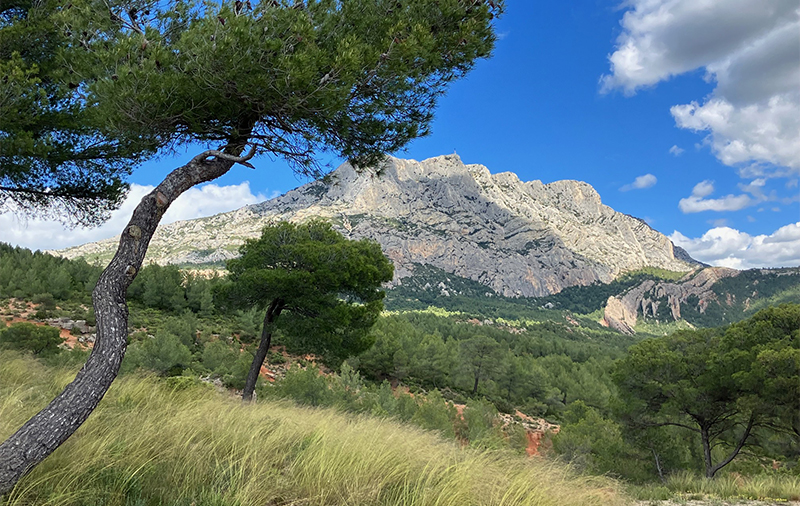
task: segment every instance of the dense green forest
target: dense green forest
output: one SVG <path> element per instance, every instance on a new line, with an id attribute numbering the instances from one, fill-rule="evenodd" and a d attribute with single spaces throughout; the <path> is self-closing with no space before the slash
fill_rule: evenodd
<path id="1" fill-rule="evenodd" d="M 542 308 L 539 301 L 474 296 L 478 287 L 463 282 L 460 295 L 419 301 L 414 308 L 398 310 L 399 300 L 411 301 L 411 286 L 390 292 L 389 306 L 395 308 L 380 317 L 371 332 L 375 342 L 369 350 L 344 362 L 326 360 L 326 355 L 308 356 L 308 339 L 299 342 L 278 328 L 266 365 L 274 373 L 275 383 L 262 380 L 257 389 L 259 396 L 291 398 L 298 402 L 400 419 L 479 446 L 525 448 L 524 434 L 500 430 L 495 422 L 497 413 L 520 411 L 561 425 L 561 432 L 553 438 L 553 451 L 586 472 L 618 476 L 634 482 L 648 482 L 683 471 L 701 472 L 703 459 L 699 436 L 674 425 L 642 426 L 623 400 L 627 383 L 619 371 L 630 349 L 671 337 L 625 336 L 569 311 Z M 223 278 L 199 276 L 174 266 L 147 265 L 129 289 L 130 337 L 122 373 L 143 369 L 168 377 L 200 378 L 241 390 L 260 334 L 263 313 L 256 309 L 223 312 L 215 299 Z M 0 244 L 0 326 L 28 311 L 28 319 L 67 317 L 93 324 L 89 293 L 100 271 L 100 267 Z M 745 450 L 726 470 L 752 474 L 763 471 L 766 462 L 780 462 L 780 473 L 799 473 L 797 443 L 798 420 L 787 424 L 784 412 L 780 431 L 757 425 Z M 60 351 L 51 328 L 14 323 L 0 331 L 0 347 L 30 351 L 49 363 L 81 363 L 86 351 Z M 792 290 L 791 277 L 775 275 L 776 283 L 757 283 L 765 274 L 732 278 L 732 289 L 750 290 L 753 284 L 774 287 L 764 294 L 775 299 Z M 783 356 L 783 375 L 797 374 L 797 335 L 793 343 L 785 338 L 781 349 L 771 340 L 764 351 Z M 775 312 L 724 329 L 703 331 L 716 340 L 730 331 L 754 333 L 768 320 L 784 318 Z M 729 449 L 739 426 L 726 428 L 713 457 Z M 580 287 L 560 295 L 566 301 L 599 291 L 599 287 Z M 449 302 L 449 310 L 428 307 L 427 303 Z M 446 401 L 467 405 L 461 416 Z M 635 278 L 654 274 L 642 273 L 619 281 L 620 286 Z M 458 287 L 451 276 L 449 290 Z"/>

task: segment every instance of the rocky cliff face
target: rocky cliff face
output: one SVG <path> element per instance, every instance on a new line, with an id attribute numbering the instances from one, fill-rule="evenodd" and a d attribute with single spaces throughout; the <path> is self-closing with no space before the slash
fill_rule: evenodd
<path id="1" fill-rule="evenodd" d="M 668 318 L 676 321 L 682 319 L 681 308 L 693 295 L 699 302 L 699 310 L 703 312 L 710 301 L 718 299 L 711 287 L 721 279 L 738 275 L 741 271 L 720 267 L 708 267 L 688 276 L 676 282 L 647 280 L 620 295 L 609 297 L 604 312 L 605 323 L 610 327 L 627 334 L 635 334 L 634 328 L 639 317 L 657 319 L 661 315 L 668 314 Z"/>
<path id="2" fill-rule="evenodd" d="M 785 302 L 796 302 L 800 284 L 800 268 L 736 270 L 722 267 L 708 267 L 691 272 L 677 281 L 646 280 L 617 295 L 608 298 L 604 311 L 604 324 L 626 334 L 634 334 L 636 325 L 641 321 L 663 323 L 682 320 L 700 326 L 717 326 L 741 320 L 753 311 L 771 305 L 775 305 Z"/>
<path id="3" fill-rule="evenodd" d="M 413 274 L 414 264 L 428 264 L 488 286 L 498 293 L 509 296 L 540 296 L 558 292 L 564 287 L 611 281 L 620 273 L 648 266 L 677 271 L 691 271 L 697 264 L 665 237 L 637 218 L 622 214 L 602 204 L 598 193 L 588 184 L 576 181 L 559 181 L 545 185 L 539 181 L 522 182 L 511 172 L 492 175 L 484 165 L 465 165 L 455 154 L 419 161 L 390 158 L 380 172 L 370 171 L 358 173 L 345 163 L 323 181 L 312 182 L 275 199 L 212 217 L 160 226 L 149 249 L 147 260 L 162 263 L 197 264 L 222 261 L 235 256 L 238 246 L 247 238 L 258 236 L 263 225 L 276 220 L 302 221 L 316 216 L 328 219 L 343 233 L 354 238 L 366 237 L 378 241 L 396 266 L 396 283 Z M 109 259 L 117 238 L 60 251 L 63 256 Z"/>

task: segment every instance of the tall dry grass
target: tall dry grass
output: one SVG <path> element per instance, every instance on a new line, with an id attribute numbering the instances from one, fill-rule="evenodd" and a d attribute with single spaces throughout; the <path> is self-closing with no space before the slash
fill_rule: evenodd
<path id="1" fill-rule="evenodd" d="M 750 476 L 744 476 L 737 473 L 721 474 L 710 480 L 695 473 L 681 472 L 669 476 L 663 485 L 651 485 L 634 487 L 630 489 L 631 494 L 640 499 L 647 500 L 654 500 L 676 498 L 688 498 L 761 500 L 773 502 L 800 501 L 800 476 L 795 476 L 788 474 L 761 474 Z"/>
<path id="2" fill-rule="evenodd" d="M 429 432 L 387 419 L 346 415 L 333 410 L 300 408 L 286 402 L 261 402 L 249 406 L 206 385 L 186 381 L 130 376 L 118 379 L 88 422 L 67 442 L 25 478 L 5 500 L 5 505 L 103 505 L 135 506 L 154 505 L 217 506 L 240 505 L 383 505 L 412 506 L 611 505 L 627 503 L 617 484 L 608 479 L 577 476 L 564 466 L 542 460 L 531 460 L 504 452 L 480 452 L 464 449 Z M 5 438 L 49 400 L 73 377 L 73 372 L 49 369 L 30 358 L 4 352 L 0 353 L 0 438 Z"/>

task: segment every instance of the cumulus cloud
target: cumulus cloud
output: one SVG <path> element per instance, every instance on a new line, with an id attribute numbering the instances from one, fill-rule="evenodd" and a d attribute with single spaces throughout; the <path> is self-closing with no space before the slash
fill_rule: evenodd
<path id="1" fill-rule="evenodd" d="M 647 174 L 636 177 L 634 181 L 621 187 L 620 190 L 624 192 L 636 189 L 644 189 L 649 188 L 653 186 L 657 183 L 657 177 L 649 173 Z"/>
<path id="2" fill-rule="evenodd" d="M 729 227 L 714 227 L 698 238 L 689 238 L 677 231 L 669 236 L 675 245 L 683 247 L 693 258 L 712 265 L 743 269 L 763 267 L 793 267 L 800 266 L 800 222 L 781 227 L 771 234 L 753 236 Z"/>
<path id="3" fill-rule="evenodd" d="M 694 101 L 689 104 L 672 106 L 671 113 L 679 127 L 699 132 L 704 131 L 710 132 L 704 141 L 721 161 L 727 165 L 735 165 L 752 161 L 765 162 L 791 168 L 800 173 L 800 145 L 797 141 L 800 136 L 800 94 L 796 96 L 787 95 L 771 97 L 767 102 L 737 106 L 722 98 L 712 98 L 701 105 Z"/>
<path id="4" fill-rule="evenodd" d="M 674 145 L 669 149 L 669 153 L 672 154 L 677 157 L 684 153 L 685 150 L 681 148 L 676 145 Z"/>
<path id="5" fill-rule="evenodd" d="M 677 126 L 705 134 L 704 142 L 723 163 L 730 165 L 755 162 L 788 167 L 794 175 L 800 172 L 800 118 L 796 111 L 800 109 L 800 51 L 800 5 L 794 0 L 628 0 L 615 50 L 609 57 L 611 74 L 601 76 L 601 91 L 622 90 L 627 96 L 675 76 L 699 69 L 705 70 L 705 80 L 715 83 L 715 89 L 709 97 L 670 108 Z"/>
<path id="6" fill-rule="evenodd" d="M 59 249 L 95 241 L 118 235 L 127 223 L 134 209 L 143 196 L 152 191 L 154 187 L 132 184 L 129 194 L 120 208 L 112 214 L 109 220 L 99 227 L 67 229 L 59 222 L 47 220 L 31 219 L 26 220 L 9 213 L 0 214 L 0 241 L 33 249 L 49 250 Z M 252 193 L 248 181 L 238 185 L 222 186 L 211 184 L 189 189 L 173 203 L 162 219 L 162 224 L 208 216 L 237 209 L 243 206 L 267 200 L 265 195 Z"/>
<path id="7" fill-rule="evenodd" d="M 755 204 L 757 201 L 745 194 L 735 195 L 730 194 L 721 198 L 709 199 L 706 198 L 714 192 L 714 185 L 712 181 L 706 180 L 694 186 L 691 196 L 679 201 L 679 207 L 682 212 L 687 214 L 708 211 L 736 211 Z"/>

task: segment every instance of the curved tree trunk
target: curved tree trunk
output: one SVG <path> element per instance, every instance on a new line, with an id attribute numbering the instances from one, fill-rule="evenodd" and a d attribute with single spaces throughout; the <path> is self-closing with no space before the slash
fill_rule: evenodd
<path id="1" fill-rule="evenodd" d="M 239 160 L 238 155 L 243 151 L 243 144 L 227 147 L 225 153 L 207 152 L 171 172 L 156 189 L 144 197 L 133 213 L 131 220 L 122 233 L 116 255 L 101 275 L 93 292 L 93 300 L 97 323 L 97 338 L 90 356 L 73 381 L 46 407 L 27 422 L 15 433 L 0 445 L 0 495 L 8 493 L 22 476 L 43 460 L 74 433 L 93 411 L 115 379 L 126 349 L 128 313 L 126 301 L 127 288 L 135 277 L 141 266 L 150 241 L 162 216 L 172 202 L 185 191 L 195 185 L 215 179 L 224 174 Z M 209 161 L 207 156 L 217 156 Z"/>
<path id="2" fill-rule="evenodd" d="M 271 344 L 271 340 L 274 322 L 280 314 L 284 306 L 283 299 L 274 299 L 269 306 L 265 315 L 260 342 L 247 376 L 242 396 L 243 402 L 251 402 L 261 367 L 263 364 Z"/>
<path id="3" fill-rule="evenodd" d="M 750 417 L 747 425 L 737 445 L 728 456 L 728 457 L 716 465 L 711 469 L 709 478 L 713 478 L 718 471 L 730 463 L 739 453 L 745 444 L 750 435 L 756 419 L 755 413 L 752 413 Z"/>

